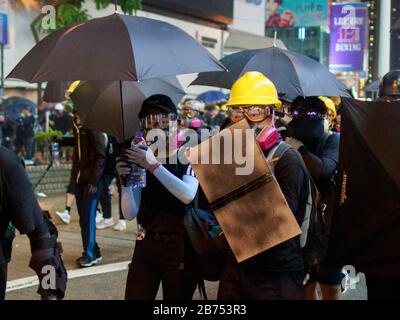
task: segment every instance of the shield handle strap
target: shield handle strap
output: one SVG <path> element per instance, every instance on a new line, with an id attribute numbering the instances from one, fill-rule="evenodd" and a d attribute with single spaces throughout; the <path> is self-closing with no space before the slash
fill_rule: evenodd
<path id="1" fill-rule="evenodd" d="M 215 211 L 225 206 L 233 201 L 238 199 L 272 181 L 274 176 L 270 173 L 267 173 L 244 185 L 211 202 L 210 205 L 213 211 Z"/>

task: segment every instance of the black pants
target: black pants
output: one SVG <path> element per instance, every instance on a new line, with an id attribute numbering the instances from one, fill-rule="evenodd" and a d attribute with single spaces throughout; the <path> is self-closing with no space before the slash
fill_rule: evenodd
<path id="1" fill-rule="evenodd" d="M 99 185 L 99 199 L 103 213 L 103 218 L 106 219 L 110 219 L 112 215 L 112 209 L 111 196 L 109 192 L 109 188 L 111 184 L 111 183 L 115 176 L 114 175 L 104 174 L 101 179 Z M 117 180 L 117 185 L 119 196 L 119 217 L 121 220 L 125 220 L 124 219 L 121 208 L 121 186 L 119 182 L 119 179 L 115 179 Z"/>
<path id="2" fill-rule="evenodd" d="M 288 272 L 274 273 L 262 272 L 245 268 L 236 262 L 229 260 L 221 276 L 218 292 L 218 300 L 239 300 L 243 299 L 252 300 L 305 300 L 305 289 L 303 285 L 304 276 L 304 272 Z"/>
<path id="3" fill-rule="evenodd" d="M 96 212 L 98 201 L 98 191 L 94 194 L 90 194 L 88 191 L 88 185 L 76 184 L 75 195 L 77 207 L 80 219 L 79 222 L 80 223 L 84 254 L 93 259 L 100 256 L 100 250 L 98 245 L 96 241 L 96 228 L 95 224 Z"/>
<path id="4" fill-rule="evenodd" d="M 367 288 L 368 300 L 400 300 L 400 281 L 387 279 L 366 274 L 366 282 Z"/>
<path id="5" fill-rule="evenodd" d="M 7 283 L 7 272 L 8 262 L 10 261 L 11 257 L 12 246 L 12 242 L 14 238 L 14 235 L 10 235 L 12 236 L 7 237 L 2 240 L 0 240 L 0 301 L 4 300 L 5 296 L 6 289 Z"/>
<path id="6" fill-rule="evenodd" d="M 7 268 L 8 264 L 6 263 L 1 263 L 0 266 L 0 301 L 4 300 L 5 299 L 5 295 L 7 283 Z M 1 256 L 0 258 L 1 260 Z"/>
<path id="7" fill-rule="evenodd" d="M 162 282 L 163 296 L 163 300 L 188 300 L 192 299 L 198 280 L 194 258 L 191 250 L 187 245 L 182 246 L 182 237 L 175 234 L 146 234 L 146 237 L 140 241 L 136 241 L 136 245 L 131 266 L 128 275 L 125 296 L 126 300 L 155 300 L 161 282 Z M 182 256 L 182 248 L 185 252 Z"/>

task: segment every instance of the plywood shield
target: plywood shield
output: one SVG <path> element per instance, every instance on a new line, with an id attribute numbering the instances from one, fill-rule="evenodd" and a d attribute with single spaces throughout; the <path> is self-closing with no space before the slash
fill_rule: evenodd
<path id="1" fill-rule="evenodd" d="M 281 190 L 254 137 L 254 133 L 250 129 L 246 120 L 242 120 L 193 148 L 188 152 L 187 156 L 222 228 L 228 242 L 238 262 L 243 261 L 294 237 L 302 233 L 299 226 L 283 195 Z"/>

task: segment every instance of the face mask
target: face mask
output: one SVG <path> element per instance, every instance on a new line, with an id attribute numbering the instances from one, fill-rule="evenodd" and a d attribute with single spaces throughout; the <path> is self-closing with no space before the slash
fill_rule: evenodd
<path id="1" fill-rule="evenodd" d="M 288 126 L 289 132 L 291 136 L 302 141 L 309 139 L 317 139 L 324 135 L 324 118 L 319 118 L 311 119 L 305 116 L 294 117 Z"/>
<path id="2" fill-rule="evenodd" d="M 263 151 L 264 151 L 268 150 L 277 144 L 279 140 L 279 134 L 277 130 L 274 125 L 269 125 L 271 126 L 267 126 L 258 132 L 256 129 L 257 136 L 256 134 L 256 139 L 259 145 Z"/>
<path id="3" fill-rule="evenodd" d="M 330 128 L 330 125 L 328 120 L 326 119 L 324 119 L 324 132 L 328 132 Z"/>
<path id="4" fill-rule="evenodd" d="M 192 119 L 190 122 L 189 127 L 192 128 L 200 128 L 201 126 L 201 121 L 198 119 Z"/>

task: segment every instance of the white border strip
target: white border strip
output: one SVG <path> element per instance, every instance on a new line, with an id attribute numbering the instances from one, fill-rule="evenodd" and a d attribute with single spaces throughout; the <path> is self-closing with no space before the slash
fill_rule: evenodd
<path id="1" fill-rule="evenodd" d="M 128 270 L 128 266 L 131 261 L 123 261 L 125 262 L 114 263 L 103 265 L 86 268 L 69 270 L 67 271 L 68 275 L 68 280 L 82 277 L 86 277 L 95 275 Z M 28 277 L 14 280 L 7 282 L 7 287 L 6 292 L 9 292 L 26 288 L 34 286 L 39 284 L 37 276 Z"/>

